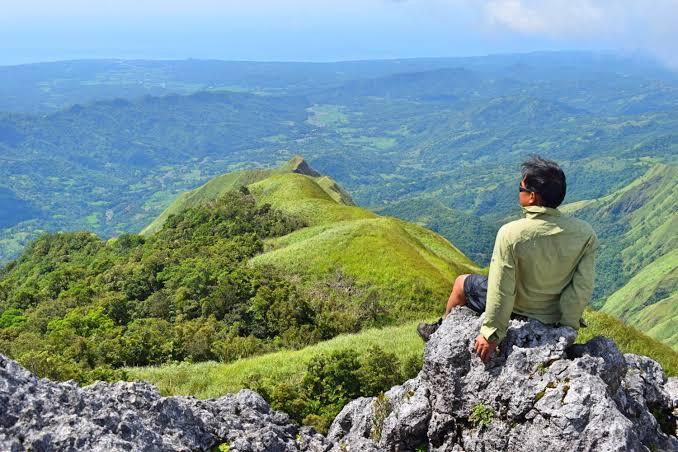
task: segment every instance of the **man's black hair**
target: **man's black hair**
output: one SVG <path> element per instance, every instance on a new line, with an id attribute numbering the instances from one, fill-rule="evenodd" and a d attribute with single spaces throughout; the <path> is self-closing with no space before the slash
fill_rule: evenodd
<path id="1" fill-rule="evenodd" d="M 550 160 L 545 159 L 538 155 L 531 155 L 529 159 L 522 163 L 522 176 L 525 182 L 525 187 L 529 190 L 537 193 L 541 196 L 542 205 L 546 207 L 557 208 L 563 201 L 566 194 L 566 179 L 564 173 L 557 163 Z"/>

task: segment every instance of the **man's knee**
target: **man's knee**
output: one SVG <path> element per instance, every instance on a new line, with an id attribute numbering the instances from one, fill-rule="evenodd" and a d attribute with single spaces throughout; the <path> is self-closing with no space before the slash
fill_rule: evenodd
<path id="1" fill-rule="evenodd" d="M 458 276 L 455 280 L 450 298 L 450 303 L 454 306 L 462 306 L 466 304 L 466 298 L 464 292 L 464 282 L 468 274 L 463 274 Z"/>
<path id="2" fill-rule="evenodd" d="M 455 280 L 453 288 L 453 291 L 457 292 L 459 294 L 464 295 L 464 283 L 465 279 L 470 275 L 467 274 L 463 274 L 458 276 Z"/>

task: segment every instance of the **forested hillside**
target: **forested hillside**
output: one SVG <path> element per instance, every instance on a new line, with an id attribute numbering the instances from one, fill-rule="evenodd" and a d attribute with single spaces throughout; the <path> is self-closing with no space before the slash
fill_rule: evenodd
<path id="1" fill-rule="evenodd" d="M 589 221 L 595 228 L 601 242 L 597 265 L 596 297 L 598 306 L 655 337 L 678 349 L 678 279 L 676 275 L 678 268 L 678 185 L 678 166 L 657 164 L 645 174 L 622 189 L 599 199 L 583 201 L 564 206 L 564 211 Z"/>

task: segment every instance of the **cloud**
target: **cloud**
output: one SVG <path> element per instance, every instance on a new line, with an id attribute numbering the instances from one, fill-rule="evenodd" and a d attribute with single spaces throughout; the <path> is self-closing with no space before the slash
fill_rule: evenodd
<path id="1" fill-rule="evenodd" d="M 678 0 L 654 0 L 650 1 L 632 0 L 487 0 L 482 3 L 485 18 L 490 26 L 527 35 L 537 35 L 573 41 L 595 41 L 604 43 L 612 48 L 634 51 L 641 50 L 652 54 L 678 69 L 678 48 L 675 44 L 678 40 Z"/>
<path id="2" fill-rule="evenodd" d="M 490 23 L 506 27 L 519 32 L 560 35 L 575 32 L 580 32 L 584 29 L 590 31 L 603 29 L 608 27 L 608 14 L 600 3 L 589 0 L 545 0 L 541 1 L 519 0 L 490 0 L 485 5 L 485 12 Z"/>

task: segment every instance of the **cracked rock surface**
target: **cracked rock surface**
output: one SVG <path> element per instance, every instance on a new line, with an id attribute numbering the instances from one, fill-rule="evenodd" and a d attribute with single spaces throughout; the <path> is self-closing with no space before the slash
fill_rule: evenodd
<path id="1" fill-rule="evenodd" d="M 36 377 L 15 362 L 0 355 L 0 451 L 90 450 L 94 451 L 129 450 L 137 451 L 206 450 L 226 442 L 230 451 L 399 451 L 420 450 L 443 451 L 677 451 L 678 378 L 667 379 L 660 365 L 647 357 L 620 353 L 613 341 L 598 337 L 583 345 L 573 345 L 577 333 L 568 327 L 547 327 L 536 321 L 512 320 L 505 340 L 491 363 L 483 364 L 471 350 L 482 320 L 466 307 L 452 311 L 425 348 L 424 365 L 417 377 L 387 391 L 383 397 L 357 399 L 346 405 L 333 422 L 326 438 L 310 428 L 295 426 L 286 414 L 272 410 L 260 395 L 248 390 L 205 401 L 189 397 L 161 397 L 156 388 L 147 383 L 98 383 L 82 389 L 73 383 L 58 383 Z"/>
<path id="2" fill-rule="evenodd" d="M 482 320 L 466 308 L 459 308 L 450 314 L 426 346 L 423 369 L 417 377 L 389 390 L 385 399 L 359 399 L 348 404 L 332 423 L 328 436 L 335 450 L 412 450 L 419 449 L 437 451 L 532 451 L 536 450 L 579 451 L 638 451 L 655 450 L 678 451 L 678 442 L 676 438 L 677 378 L 667 379 L 658 363 L 646 357 L 621 354 L 612 340 L 598 337 L 583 345 L 573 345 L 577 334 L 569 327 L 548 327 L 536 321 L 511 320 L 507 337 L 490 363 L 484 364 L 473 353 L 472 347 Z"/>
<path id="3" fill-rule="evenodd" d="M 177 451 L 208 450 L 212 447 L 227 442 L 231 451 L 322 451 L 328 449 L 325 438 L 310 429 L 296 427 L 286 414 L 273 411 L 261 396 L 247 389 L 212 400 L 200 400 L 190 397 L 161 397 L 154 385 L 138 382 L 98 383 L 81 389 L 74 383 L 58 383 L 36 377 L 12 360 L 0 355 L 0 451 L 72 451 L 77 450 L 100 451 L 126 450 L 131 451 Z"/>

